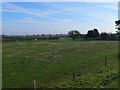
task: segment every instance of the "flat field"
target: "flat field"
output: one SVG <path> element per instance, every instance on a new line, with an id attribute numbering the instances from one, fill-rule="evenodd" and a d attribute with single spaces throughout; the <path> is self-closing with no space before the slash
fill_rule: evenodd
<path id="1" fill-rule="evenodd" d="M 103 87 L 116 88 L 117 86 L 118 66 L 117 61 L 118 63 L 118 42 L 116 41 L 85 41 L 75 40 L 65 39 L 61 39 L 59 40 L 41 40 L 23 41 L 7 42 L 3 42 L 2 50 L 2 54 L 3 76 L 2 75 L 3 83 L 3 88 L 32 88 L 34 87 L 33 82 L 35 80 L 37 89 L 38 88 L 43 87 L 60 87 L 66 88 L 70 87 L 81 88 L 87 88 L 85 87 L 92 88 L 97 88 L 95 87 L 105 88 Z M 75 78 L 73 80 L 73 73 Z M 105 65 L 105 59 L 106 61 L 106 68 Z"/>

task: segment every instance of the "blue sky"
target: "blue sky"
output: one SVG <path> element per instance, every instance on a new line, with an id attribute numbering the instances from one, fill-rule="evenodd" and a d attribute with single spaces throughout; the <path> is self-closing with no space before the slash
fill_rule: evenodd
<path id="1" fill-rule="evenodd" d="M 96 28 L 101 32 L 112 32 L 114 33 L 116 31 L 114 21 L 117 20 L 118 17 L 117 2 L 103 2 L 99 3 L 91 2 L 9 2 L 10 3 L 6 2 L 2 3 L 2 9 L 0 9 L 0 10 L 2 13 L 2 23 L 3 27 L 2 32 L 3 34 L 14 35 L 41 34 L 56 34 L 63 33 L 61 34 L 67 33 L 71 30 L 77 30 L 81 33 L 85 34 L 89 30 Z"/>

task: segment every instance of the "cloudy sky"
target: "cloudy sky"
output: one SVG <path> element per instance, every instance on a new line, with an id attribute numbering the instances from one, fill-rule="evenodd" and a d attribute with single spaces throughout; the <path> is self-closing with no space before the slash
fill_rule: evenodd
<path id="1" fill-rule="evenodd" d="M 117 20 L 118 16 L 118 3 L 116 2 L 4 2 L 2 3 L 2 7 L 0 10 L 2 13 L 2 22 L 3 28 L 2 30 L 3 34 L 14 35 L 18 35 L 37 34 L 57 34 L 62 33 L 62 34 L 66 33 L 71 30 L 77 30 L 84 34 L 89 30 L 96 28 L 101 32 L 113 32 L 113 34 L 116 30 L 114 21 Z"/>

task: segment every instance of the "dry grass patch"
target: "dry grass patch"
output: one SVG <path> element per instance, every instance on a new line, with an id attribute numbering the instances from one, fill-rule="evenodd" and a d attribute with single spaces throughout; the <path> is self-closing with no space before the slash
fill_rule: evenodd
<path id="1" fill-rule="evenodd" d="M 30 53 L 35 52 L 35 50 L 31 50 L 29 51 Z"/>
<path id="2" fill-rule="evenodd" d="M 51 53 L 46 52 L 44 53 L 37 53 L 40 55 L 49 55 Z"/>
<path id="3" fill-rule="evenodd" d="M 100 41 L 88 41 L 88 43 L 98 43 Z"/>
<path id="4" fill-rule="evenodd" d="M 12 57 L 17 56 L 15 54 L 13 55 L 6 55 L 6 57 Z"/>
<path id="5" fill-rule="evenodd" d="M 30 57 L 34 57 L 32 56 L 24 56 L 28 58 Z"/>
<path id="6" fill-rule="evenodd" d="M 33 48 L 38 46 L 32 46 Z"/>
<path id="7" fill-rule="evenodd" d="M 18 42 L 15 44 L 20 45 L 26 45 L 28 43 L 22 43 Z"/>
<path id="8" fill-rule="evenodd" d="M 61 43 L 56 42 L 52 42 L 48 44 L 52 45 L 56 45 Z"/>
<path id="9" fill-rule="evenodd" d="M 44 42 L 38 41 L 39 42 L 35 42 L 31 43 L 35 45 L 36 44 L 48 44 L 48 42 Z"/>
<path id="10" fill-rule="evenodd" d="M 23 49 L 28 47 L 25 46 L 20 46 L 15 48 L 19 49 Z"/>

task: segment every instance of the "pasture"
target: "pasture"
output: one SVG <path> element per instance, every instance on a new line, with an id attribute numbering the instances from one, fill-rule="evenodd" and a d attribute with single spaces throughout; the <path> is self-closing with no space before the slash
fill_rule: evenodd
<path id="1" fill-rule="evenodd" d="M 62 39 L 58 40 L 41 40 L 21 41 L 7 42 L 3 42 L 2 51 L 2 58 L 3 68 L 2 66 L 3 74 L 2 78 L 3 80 L 3 88 L 33 88 L 33 80 L 37 81 L 36 82 L 36 87 L 38 88 L 43 87 L 61 87 L 65 88 L 70 87 L 74 87 L 78 88 L 85 87 L 91 88 L 90 87 L 94 88 L 95 87 L 103 87 L 101 88 L 108 87 L 113 88 L 117 87 L 117 80 L 115 79 L 109 79 L 107 84 L 105 85 L 99 85 L 99 82 L 102 82 L 107 79 L 105 77 L 115 74 L 117 74 L 118 68 L 117 64 L 118 58 L 118 42 L 116 41 L 85 41 L 66 39 Z M 94 81 L 94 83 L 92 84 L 82 84 L 78 83 L 81 82 L 80 79 L 85 81 Z M 73 82 L 73 69 L 74 68 L 75 79 Z M 104 64 L 106 56 L 107 57 L 106 62 L 106 68 Z M 102 70 L 102 73 L 97 72 L 97 70 Z M 101 79 L 95 79 L 101 76 Z M 113 69 L 108 69 L 111 68 Z"/>

